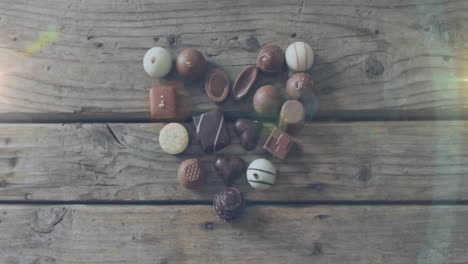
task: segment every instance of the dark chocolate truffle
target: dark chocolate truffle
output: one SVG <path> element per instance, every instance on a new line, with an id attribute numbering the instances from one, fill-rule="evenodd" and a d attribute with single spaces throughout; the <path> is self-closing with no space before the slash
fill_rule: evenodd
<path id="1" fill-rule="evenodd" d="M 222 70 L 218 68 L 213 70 L 209 72 L 206 78 L 205 85 L 205 90 L 209 99 L 214 102 L 217 103 L 223 102 L 227 97 L 229 93 L 229 79 L 226 73 Z"/>
<path id="2" fill-rule="evenodd" d="M 215 195 L 214 202 L 214 208 L 218 216 L 222 219 L 226 221 L 231 220 L 237 218 L 241 216 L 244 210 L 245 204 L 242 195 L 238 189 L 234 188 L 225 188 L 223 191 Z"/>
<path id="3" fill-rule="evenodd" d="M 268 73 L 277 73 L 282 70 L 285 63 L 285 55 L 283 51 L 279 46 L 273 45 L 269 45 L 262 48 L 259 53 L 257 57 L 256 64 L 259 69 L 263 72 Z"/>
<path id="4" fill-rule="evenodd" d="M 199 187 L 205 184 L 207 179 L 207 171 L 205 167 L 201 161 L 197 159 L 189 159 L 182 162 L 179 167 L 177 174 L 178 180 L 181 185 L 189 189 L 194 189 Z"/>
<path id="5" fill-rule="evenodd" d="M 176 67 L 179 74 L 186 78 L 190 80 L 195 80 L 199 78 L 204 74 L 206 67 L 206 60 L 201 52 L 193 48 L 188 48 L 181 51 L 178 55 L 176 61 Z"/>
<path id="6" fill-rule="evenodd" d="M 313 88 L 313 83 L 312 79 L 310 75 L 306 73 L 294 73 L 288 80 L 286 86 L 286 91 L 289 96 L 293 99 L 298 99 L 311 93 Z"/>
<path id="7" fill-rule="evenodd" d="M 275 87 L 271 85 L 264 85 L 257 90 L 254 96 L 253 101 L 253 105 L 255 110 L 260 116 L 265 117 L 273 117 L 277 115 L 280 109 L 281 105 L 282 97 L 280 91 Z"/>

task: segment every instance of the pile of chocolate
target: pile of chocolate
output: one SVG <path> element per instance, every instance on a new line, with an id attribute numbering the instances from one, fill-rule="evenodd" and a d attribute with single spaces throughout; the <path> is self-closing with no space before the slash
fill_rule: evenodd
<path id="1" fill-rule="evenodd" d="M 313 82 L 310 76 L 305 71 L 311 68 L 314 58 L 311 47 L 306 42 L 295 42 L 289 46 L 285 53 L 279 46 L 273 45 L 264 46 L 260 51 L 255 65 L 247 67 L 238 75 L 231 89 L 228 76 L 221 68 L 215 68 L 207 73 L 205 79 L 205 90 L 209 99 L 218 104 L 224 102 L 231 93 L 235 101 L 239 101 L 246 97 L 259 76 L 259 71 L 269 75 L 279 73 L 284 70 L 285 63 L 291 72 L 296 72 L 286 82 L 286 93 L 291 99 L 282 104 L 283 99 L 279 89 L 271 85 L 263 85 L 254 93 L 253 106 L 259 117 L 277 117 L 279 112 L 278 127 L 271 130 L 262 148 L 281 160 L 285 158 L 294 145 L 294 139 L 288 134 L 296 134 L 304 127 L 305 109 L 300 101 L 312 94 Z M 254 188 L 261 191 L 269 189 L 274 183 L 276 178 L 276 169 L 272 163 L 265 159 L 254 160 L 247 169 L 244 161 L 238 157 L 217 157 L 214 166 L 215 170 L 222 178 L 226 186 L 224 190 L 216 195 L 214 199 L 215 210 L 220 219 L 229 220 L 240 217 L 244 208 L 244 200 L 240 191 L 232 186 L 238 176 L 246 172 L 248 182 Z M 193 121 L 200 146 L 204 153 L 215 153 L 230 144 L 231 140 L 222 112 L 218 109 L 193 117 Z M 169 85 L 159 85 L 150 89 L 150 114 L 153 120 L 177 119 L 177 96 L 176 87 Z M 191 47 L 180 52 L 176 59 L 176 69 L 181 76 L 189 80 L 196 80 L 204 77 L 207 66 L 205 58 L 201 52 Z M 189 134 L 183 125 L 176 123 L 169 123 L 160 130 L 159 143 L 164 151 L 171 154 L 181 154 L 186 148 L 189 141 Z M 206 184 L 208 171 L 200 159 L 187 159 L 180 164 L 177 174 L 179 183 L 190 190 L 198 188 Z M 155 47 L 146 52 L 143 61 L 144 69 L 152 77 L 161 78 L 167 75 L 172 67 L 172 56 L 165 48 Z M 261 123 L 246 119 L 238 119 L 233 127 L 240 138 L 240 145 L 247 151 L 254 150 L 260 138 Z"/>

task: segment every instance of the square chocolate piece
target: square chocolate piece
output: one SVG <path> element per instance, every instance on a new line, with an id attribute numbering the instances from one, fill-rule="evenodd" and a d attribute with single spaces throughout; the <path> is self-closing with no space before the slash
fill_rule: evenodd
<path id="1" fill-rule="evenodd" d="M 263 147 L 264 149 L 265 150 L 269 152 L 276 157 L 283 160 L 291 149 L 293 147 L 294 143 L 293 139 L 287 134 L 283 132 L 277 128 L 275 128 L 271 133 L 269 137 L 265 143 Z"/>
<path id="2" fill-rule="evenodd" d="M 149 93 L 150 111 L 150 117 L 153 119 L 175 119 L 177 116 L 177 101 L 176 88 L 172 86 L 159 86 L 151 88 Z"/>
<path id="3" fill-rule="evenodd" d="M 224 116 L 222 112 L 218 110 L 213 110 L 215 111 L 208 112 L 198 116 L 193 117 L 194 124 L 196 128 L 196 133 L 200 144 L 202 149 L 206 153 L 212 153 L 217 151 L 221 149 L 230 144 L 230 138 L 229 133 L 224 121 Z"/>

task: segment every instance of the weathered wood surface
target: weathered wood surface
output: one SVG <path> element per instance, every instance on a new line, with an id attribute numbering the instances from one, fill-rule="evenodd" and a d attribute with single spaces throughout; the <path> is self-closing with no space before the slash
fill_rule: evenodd
<path id="1" fill-rule="evenodd" d="M 218 154 L 241 156 L 248 162 L 260 157 L 271 159 L 277 167 L 279 175 L 273 188 L 265 192 L 256 192 L 248 184 L 242 175 L 235 185 L 246 193 L 247 199 L 257 201 L 324 201 L 328 200 L 371 201 L 395 201 L 468 200 L 467 158 L 468 148 L 466 123 L 462 121 L 381 122 L 323 123 L 308 124 L 302 134 L 297 139 L 299 147 L 284 161 L 273 158 L 258 146 L 256 150 L 247 153 L 240 147 L 237 136 L 231 131 L 233 143 Z M 164 153 L 158 144 L 158 132 L 164 124 L 2 124 L 0 128 L 0 200 L 41 200 L 72 201 L 107 200 L 210 201 L 215 193 L 222 189 L 222 183 L 211 166 L 215 155 L 203 155 L 195 138 L 192 124 L 186 124 L 192 137 L 187 151 L 177 156 Z M 188 191 L 177 184 L 176 173 L 179 164 L 183 159 L 200 157 L 210 169 L 209 184 L 199 192 Z"/>
<path id="2" fill-rule="evenodd" d="M 66 264 L 129 263 L 151 264 L 158 263 L 289 263 L 293 264 L 314 263 L 371 263 L 375 264 L 452 263 L 465 263 L 468 258 L 467 223 L 468 211 L 466 206 L 402 207 L 397 206 L 313 207 L 289 207 L 255 206 L 248 207 L 244 217 L 232 223 L 224 223 L 217 219 L 211 206 L 160 206 L 156 207 L 142 206 L 135 207 L 119 206 L 67 206 L 63 207 L 1 206 L 0 243 L 0 261 L 5 264 L 20 263 L 62 263 Z"/>
<path id="3" fill-rule="evenodd" d="M 311 72 L 319 90 L 316 100 L 308 103 L 309 117 L 314 117 L 318 105 L 322 117 L 410 118 L 467 117 L 467 111 L 466 74 L 467 1 L 445 0 L 418 1 L 382 0 L 268 0 L 230 1 L 208 0 L 195 1 L 153 0 L 112 0 L 90 1 L 68 0 L 0 0 L 0 121 L 75 120 L 146 120 L 144 100 L 153 81 L 142 69 L 142 57 L 148 48 L 158 45 L 169 48 L 174 55 L 184 47 L 194 47 L 203 51 L 212 64 L 223 67 L 232 79 L 247 65 L 254 63 L 257 51 L 263 45 L 270 43 L 284 47 L 296 40 L 306 40 L 316 49 L 316 62 Z M 38 52 L 26 57 L 19 55 L 33 44 L 40 34 L 51 27 L 57 30 L 59 40 Z M 186 84 L 192 92 L 195 113 L 216 107 L 205 96 L 202 81 Z M 250 98 L 238 105 L 228 102 L 222 106 L 233 116 L 249 115 L 252 109 Z M 272 79 L 265 78 L 257 84 L 273 82 L 282 87 L 287 77 L 286 73 Z M 174 73 L 169 79 L 177 79 Z"/>

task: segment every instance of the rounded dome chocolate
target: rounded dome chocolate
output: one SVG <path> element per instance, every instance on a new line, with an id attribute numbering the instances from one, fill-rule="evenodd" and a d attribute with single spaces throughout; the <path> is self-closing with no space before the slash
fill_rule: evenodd
<path id="1" fill-rule="evenodd" d="M 185 78 L 191 80 L 195 80 L 203 76 L 205 72 L 206 68 L 206 61 L 203 55 L 199 50 L 192 48 L 188 48 L 181 51 L 178 55 L 176 59 L 176 68 L 179 74 Z"/>

